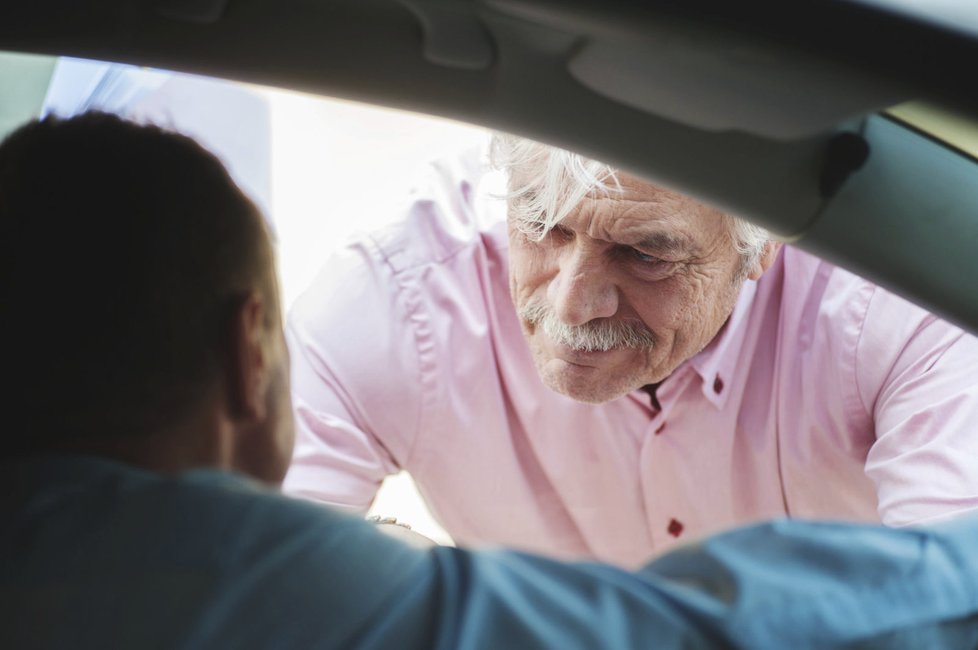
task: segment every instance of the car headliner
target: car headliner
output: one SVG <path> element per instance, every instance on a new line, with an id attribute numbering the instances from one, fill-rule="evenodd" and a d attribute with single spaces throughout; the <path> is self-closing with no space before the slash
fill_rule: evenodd
<path id="1" fill-rule="evenodd" d="M 112 60 L 254 82 L 436 114 L 517 133 L 581 152 L 695 196 L 766 226 L 788 240 L 869 277 L 974 330 L 978 328 L 978 295 L 965 279 L 978 276 L 978 168 L 973 160 L 874 112 L 907 99 L 923 98 L 949 105 L 972 116 L 978 114 L 978 86 L 961 81 L 956 62 L 978 60 L 978 36 L 970 26 L 884 8 L 881 2 L 795 0 L 791 3 L 697 1 L 629 3 L 609 0 L 252 0 L 46 0 L 0 7 L 0 49 Z"/>

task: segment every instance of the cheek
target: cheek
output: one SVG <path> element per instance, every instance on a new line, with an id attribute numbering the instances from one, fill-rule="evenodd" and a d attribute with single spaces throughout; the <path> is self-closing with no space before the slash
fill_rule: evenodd
<path id="1" fill-rule="evenodd" d="M 672 279 L 653 283 L 638 283 L 625 289 L 624 294 L 625 299 L 639 317 L 657 336 L 661 337 L 681 326 L 688 316 L 687 312 L 688 304 L 685 293 L 679 285 Z"/>
<path id="2" fill-rule="evenodd" d="M 686 343 L 700 349 L 714 337 L 729 315 L 739 293 L 739 286 L 734 286 L 730 277 L 719 276 L 702 278 L 689 286 L 688 294 L 683 298 L 682 324 L 679 328 Z"/>
<path id="3" fill-rule="evenodd" d="M 289 388 L 288 373 L 288 367 L 283 374 L 277 378 L 277 384 L 273 392 L 274 405 L 270 405 L 271 425 L 275 429 L 273 443 L 274 447 L 269 454 L 274 465 L 271 469 L 272 481 L 280 483 L 284 477 L 292 458 L 295 441 L 295 434 L 293 414 Z"/>
<path id="4" fill-rule="evenodd" d="M 552 263 L 552 252 L 542 245 L 524 241 L 515 242 L 511 238 L 509 266 L 510 286 L 513 297 L 518 303 L 535 293 L 546 284 L 553 274 Z"/>

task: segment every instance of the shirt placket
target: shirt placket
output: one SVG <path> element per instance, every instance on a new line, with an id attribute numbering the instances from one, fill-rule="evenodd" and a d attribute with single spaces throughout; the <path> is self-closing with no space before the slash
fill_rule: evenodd
<path id="1" fill-rule="evenodd" d="M 646 428 L 639 458 L 640 465 L 639 470 L 647 527 L 652 540 L 655 552 L 670 544 L 682 539 L 685 528 L 684 513 L 678 512 L 676 507 L 670 507 L 670 495 L 656 494 L 653 479 L 657 461 L 656 446 L 667 436 L 680 434 L 679 428 L 670 421 L 677 398 L 684 392 L 691 381 L 698 379 L 696 372 L 690 366 L 685 365 L 677 371 L 656 390 L 659 407 L 657 411 L 653 399 L 652 416 Z"/>

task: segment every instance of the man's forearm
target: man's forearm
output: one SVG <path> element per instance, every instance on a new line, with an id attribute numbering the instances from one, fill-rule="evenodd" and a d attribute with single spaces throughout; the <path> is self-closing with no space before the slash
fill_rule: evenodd
<path id="1" fill-rule="evenodd" d="M 741 529 L 666 555 L 635 574 L 598 564 L 568 565 L 518 553 L 468 553 L 454 549 L 435 549 L 440 566 L 442 646 L 457 648 L 494 647 L 655 647 L 661 649 L 703 647 L 784 648 L 974 648 L 978 642 L 978 542 L 978 517 L 929 530 L 889 530 L 879 527 L 783 521 Z"/>

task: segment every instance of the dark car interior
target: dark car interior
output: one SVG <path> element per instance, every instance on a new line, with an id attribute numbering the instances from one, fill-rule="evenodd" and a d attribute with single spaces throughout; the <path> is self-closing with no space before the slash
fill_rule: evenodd
<path id="1" fill-rule="evenodd" d="M 73 2 L 48 0 L 36 3 L 9 3 L 0 10 L 0 48 L 8 51 L 77 56 L 207 74 L 435 114 L 516 133 L 581 152 L 701 198 L 765 226 L 788 241 L 856 271 L 967 327 L 978 328 L 978 297 L 963 280 L 978 273 L 974 246 L 978 241 L 978 187 L 974 156 L 925 132 L 885 109 L 915 99 L 967 117 L 978 112 L 978 90 L 961 75 L 958 63 L 978 59 L 978 26 L 939 6 L 927 11 L 896 2 L 804 1 L 781 5 L 758 2 L 587 2 L 580 0 L 306 0 L 286 3 L 263 0 L 170 0 Z"/>

